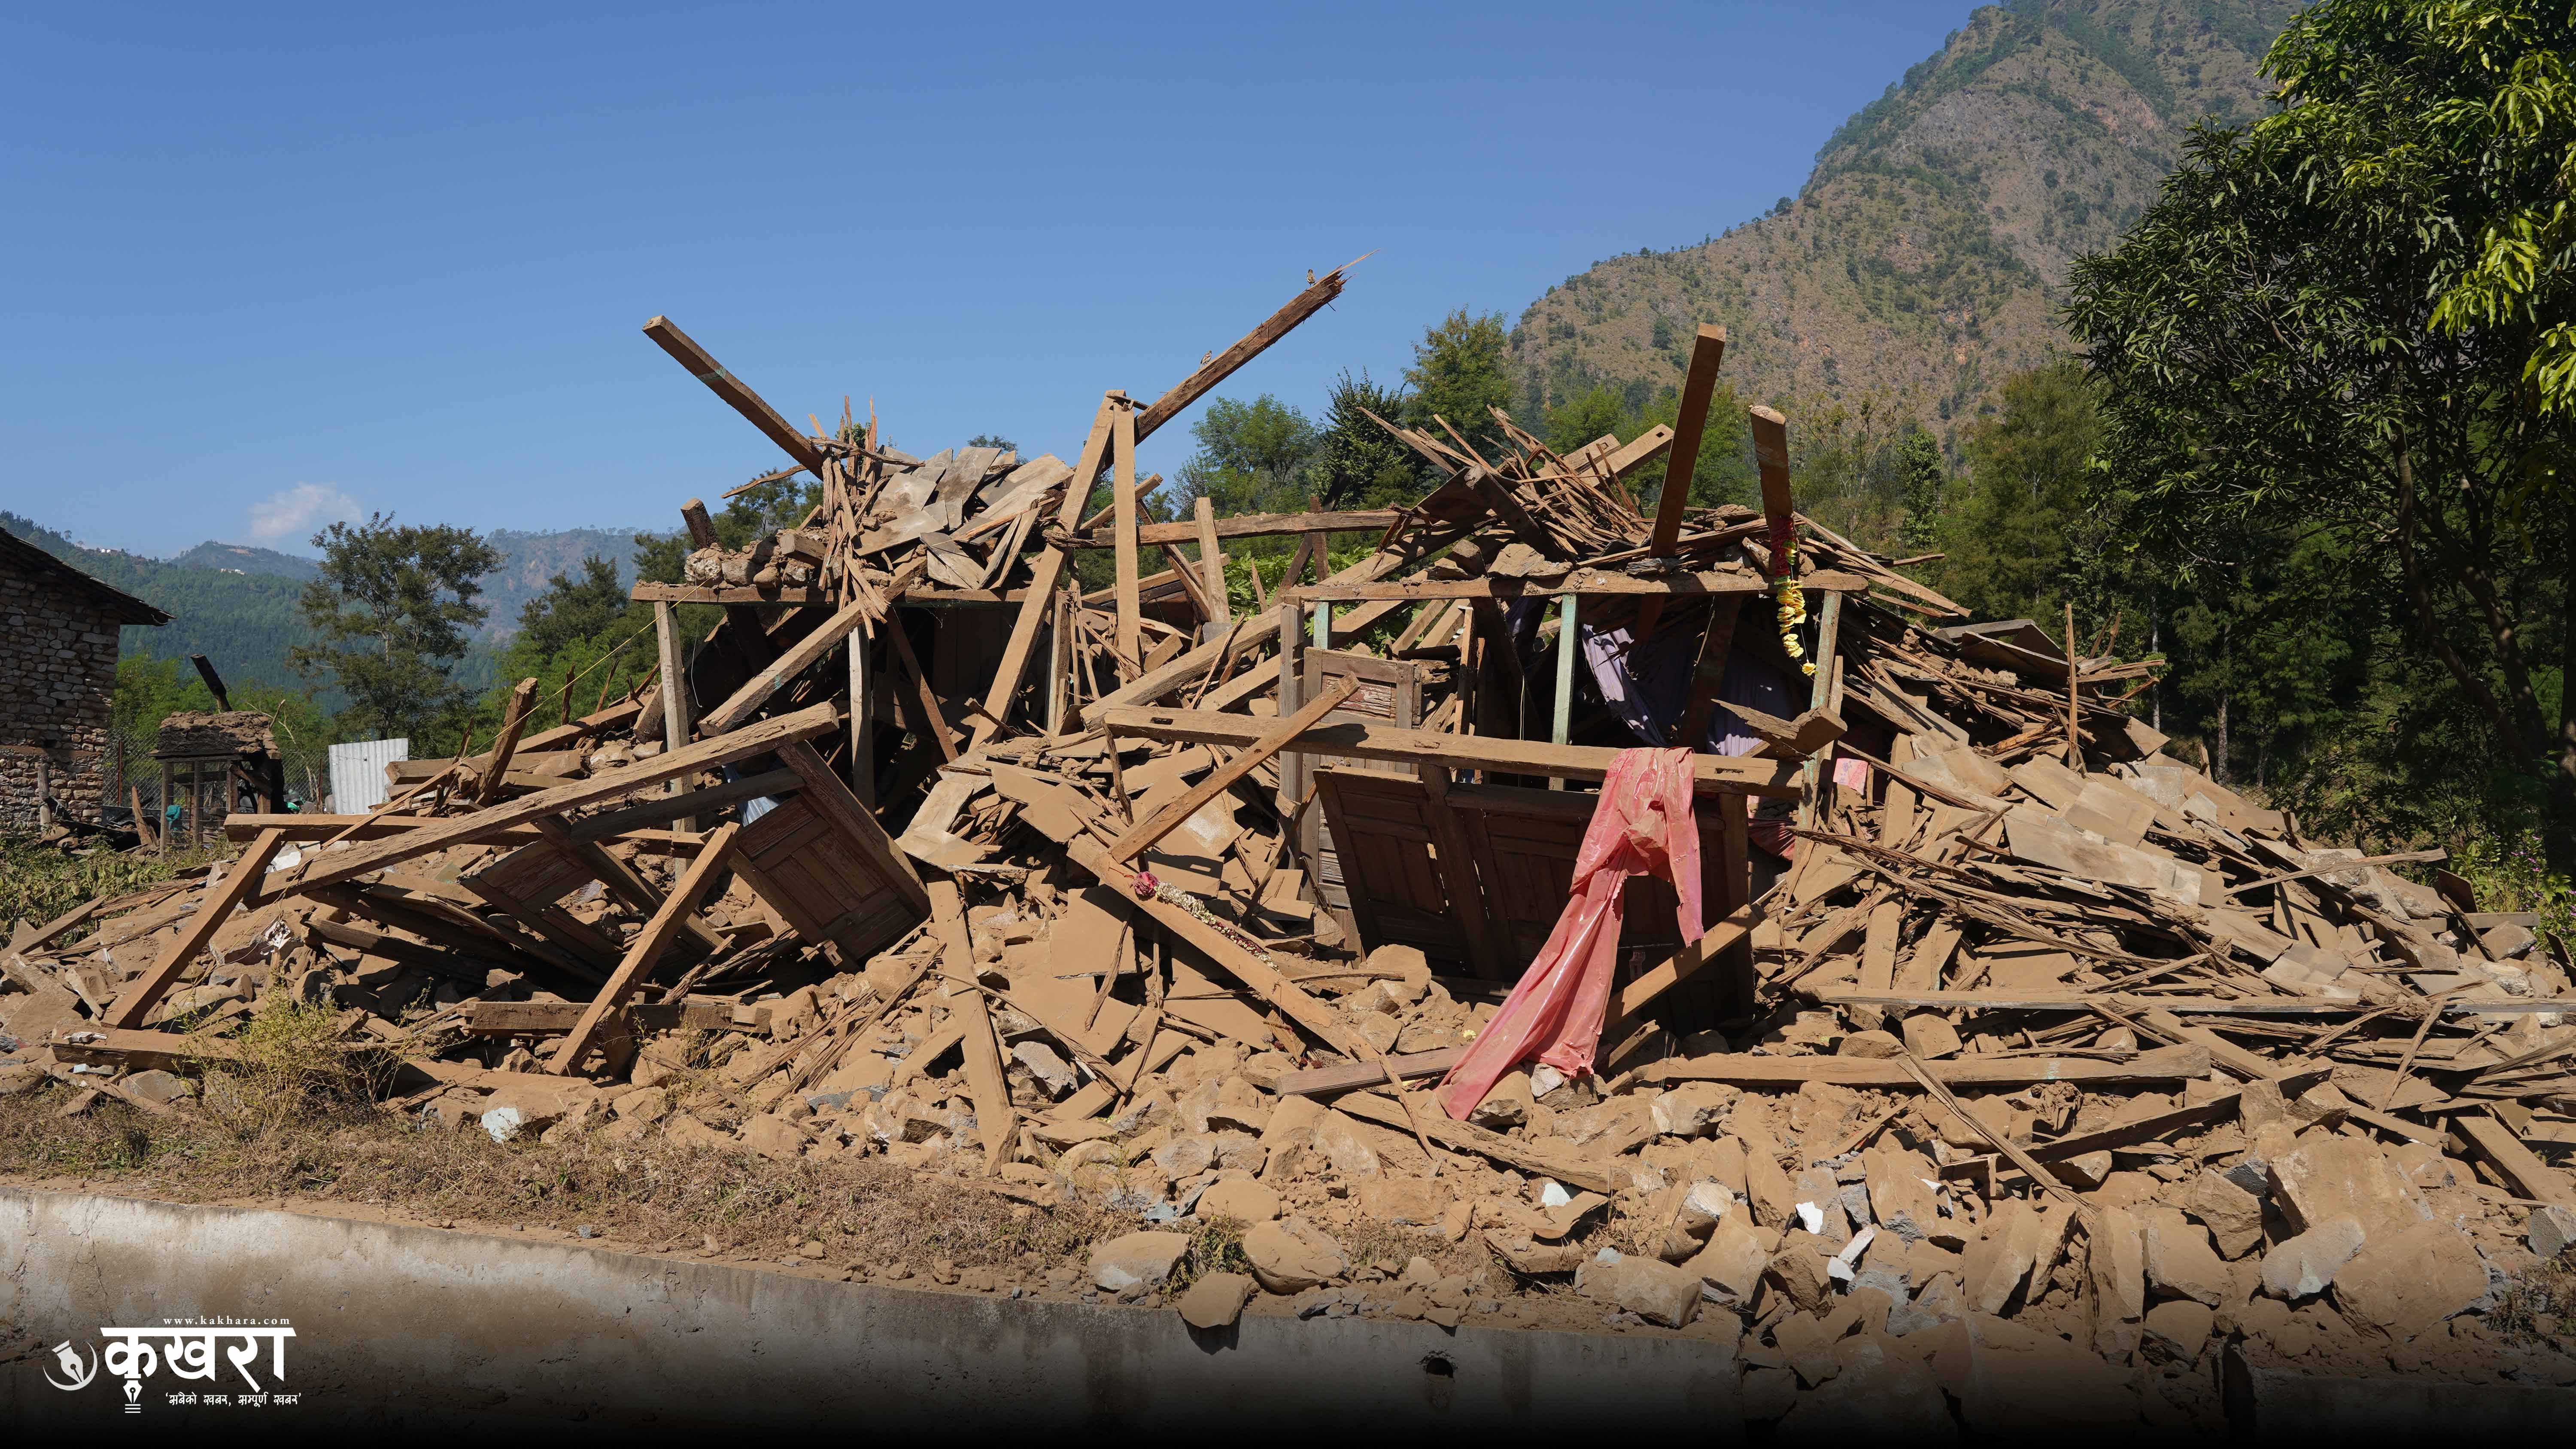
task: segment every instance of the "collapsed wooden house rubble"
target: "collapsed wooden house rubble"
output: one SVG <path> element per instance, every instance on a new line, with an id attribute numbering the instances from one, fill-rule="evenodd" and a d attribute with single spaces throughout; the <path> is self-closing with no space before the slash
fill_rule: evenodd
<path id="1" fill-rule="evenodd" d="M 1820 1422 L 1944 1399 L 1986 1428 L 2080 1400 L 2166 1423 L 2213 1423 L 2219 1349 L 2327 1371 L 2571 1375 L 2564 1358 L 2493 1323 L 2522 1275 L 2576 1239 L 2576 1197 L 2557 1161 L 2576 1140 L 2567 942 L 2390 868 L 2430 861 L 2331 849 L 2171 756 L 2125 705 L 2153 673 L 2025 621 L 1988 625 L 1789 507 L 1784 419 L 1755 410 L 1763 509 L 1636 502 L 1658 474 L 1685 485 L 1723 335 L 1704 330 L 1674 432 L 1558 454 L 1498 416 L 1504 448 L 1387 424 L 1446 480 L 1402 512 L 1150 520 L 1135 445 L 1340 291 L 1337 272 L 1150 405 L 1107 393 L 1072 464 L 968 446 L 917 459 L 861 433 L 800 432 L 667 321 L 647 332 L 822 484 L 812 516 L 747 550 L 722 549 L 694 501 L 686 580 L 636 586 L 662 625 L 656 686 L 584 718 L 532 729 L 533 688 L 490 750 L 422 767 L 369 816 L 234 815 L 240 854 L 214 871 L 20 931 L 0 1004 L 16 1066 L 157 1112 L 184 1111 L 238 1024 L 278 997 L 333 1005 L 343 1037 L 403 1063 L 387 1107 L 435 1129 L 670 1138 L 782 1157 L 884 1156 L 1040 1204 L 1084 1198 L 1145 1220 L 1040 1291 L 1155 1294 L 1203 1220 L 1240 1219 L 1249 1274 L 1202 1277 L 1180 1306 L 1202 1326 L 1251 1310 L 1520 1321 L 1525 1301 L 1739 1341 L 1747 1413 Z M 1628 750 L 1682 750 L 1698 843 L 1697 934 L 1670 879 L 1629 880 L 1593 1074 L 1521 1062 L 1480 1096 L 1439 1089 L 1550 939 L 1605 779 Z M 1477 1247 L 1482 1273 L 1354 1261 L 1340 1239 L 1369 1220 Z M 1234 539 L 1298 538 L 1294 559 L 1248 611 L 1228 599 L 1221 558 Z M 1330 565 L 1330 533 L 1377 538 L 1358 563 Z M 1110 553 L 1113 581 L 1086 592 L 1074 562 Z M 680 630 L 688 604 L 723 611 L 703 640 Z"/>

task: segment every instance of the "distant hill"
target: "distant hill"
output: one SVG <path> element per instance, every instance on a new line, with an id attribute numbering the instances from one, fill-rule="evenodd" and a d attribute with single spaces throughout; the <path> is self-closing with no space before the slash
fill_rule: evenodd
<path id="1" fill-rule="evenodd" d="M 172 566 L 280 576 L 298 580 L 308 580 L 320 575 L 320 561 L 258 547 L 224 543 L 210 540 L 166 560 Z"/>
<path id="2" fill-rule="evenodd" d="M 495 529 L 484 536 L 504 557 L 503 567 L 483 577 L 484 600 L 492 611 L 480 632 L 483 637 L 499 643 L 518 631 L 522 605 L 543 591 L 556 573 L 579 577 L 583 560 L 594 553 L 617 563 L 621 582 L 633 584 L 634 529 L 581 528 L 542 533 Z"/>
<path id="3" fill-rule="evenodd" d="M 1512 336 L 1512 359 L 1530 411 L 1602 384 L 1639 402 L 1680 385 L 1697 324 L 1717 321 L 1731 332 L 1723 374 L 1747 400 L 1856 405 L 1866 398 L 1948 436 L 1983 404 L 2002 377 L 2042 361 L 2059 345 L 2061 290 L 2077 255 L 2107 249 L 2153 198 L 2195 118 L 2252 119 L 2267 103 L 2255 65 L 2295 7 L 2286 0 L 2019 0 L 1976 10 L 1945 44 L 1832 134 L 1797 198 L 1697 246 L 1611 258 L 1558 286 L 1526 310 Z"/>
<path id="4" fill-rule="evenodd" d="M 228 683 L 259 683 L 292 688 L 304 682 L 286 665 L 287 650 L 307 637 L 293 605 L 303 586 L 297 579 L 275 573 L 202 567 L 117 551 L 82 547 L 61 534 L 13 513 L 0 512 L 0 527 L 52 553 L 106 583 L 157 606 L 172 616 L 172 623 L 156 627 L 125 627 L 120 641 L 122 653 L 181 659 L 198 652 L 208 655 Z"/>

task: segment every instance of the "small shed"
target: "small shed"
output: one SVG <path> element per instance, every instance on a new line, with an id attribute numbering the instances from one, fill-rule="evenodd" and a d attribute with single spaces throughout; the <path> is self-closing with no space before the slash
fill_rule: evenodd
<path id="1" fill-rule="evenodd" d="M 119 804 L 124 785 L 109 768 L 113 691 L 122 628 L 165 624 L 169 615 L 84 573 L 32 543 L 0 529 L 0 630 L 0 829 L 41 829 L 55 823 L 57 809 L 78 820 L 96 820 L 103 806 Z"/>
<path id="2" fill-rule="evenodd" d="M 188 804 L 186 815 L 189 847 L 195 848 L 208 830 L 241 806 L 269 814 L 280 811 L 285 797 L 283 763 L 277 752 L 270 715 L 254 711 L 178 712 L 162 720 L 153 756 L 162 767 L 161 798 L 166 804 L 179 798 L 174 789 L 185 780 Z M 166 852 L 170 843 L 165 832 L 162 846 Z"/>

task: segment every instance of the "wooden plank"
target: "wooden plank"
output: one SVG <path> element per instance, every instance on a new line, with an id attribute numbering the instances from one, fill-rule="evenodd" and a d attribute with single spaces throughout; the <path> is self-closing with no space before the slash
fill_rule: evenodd
<path id="1" fill-rule="evenodd" d="M 1008 722 L 1037 637 L 1070 560 L 1070 552 L 1051 543 L 1032 566 L 1032 575 L 970 737 L 969 753 L 985 744 Z M 1113 415 L 1126 413 L 1124 394 L 1113 391 L 1105 393 L 1072 478 L 1067 483 L 1056 521 L 1059 528 L 1072 529 L 1078 522 L 1110 448 Z"/>
<path id="2" fill-rule="evenodd" d="M 1695 662 L 1688 702 L 1672 742 L 1695 751 L 1703 747 L 1731 655 L 1732 637 L 1747 600 L 1740 598 L 1711 600 L 1709 618 Z"/>
<path id="3" fill-rule="evenodd" d="M 642 329 L 658 346 L 802 466 L 821 476 L 825 456 L 814 441 L 797 432 L 757 393 L 721 366 L 708 352 L 663 316 L 654 316 Z"/>
<path id="4" fill-rule="evenodd" d="M 1754 448 L 1762 506 L 1768 528 L 1773 575 L 1789 571 L 1792 562 L 1786 556 L 1794 527 L 1785 416 L 1767 406 L 1756 406 L 1749 409 L 1748 424 Z"/>
<path id="5" fill-rule="evenodd" d="M 1116 606 L 1115 645 L 1121 677 L 1131 679 L 1143 670 L 1141 636 L 1142 615 L 1139 595 L 1138 500 L 1134 455 L 1135 435 L 1133 411 L 1121 407 L 1113 415 L 1113 499 Z"/>
<path id="6" fill-rule="evenodd" d="M 1613 993 L 1603 1030 L 1604 1039 L 1664 993 L 1745 941 L 1764 916 L 1760 906 L 1749 902 L 1736 907 L 1675 955 L 1638 975 Z"/>
<path id="7" fill-rule="evenodd" d="M 1211 624 L 1231 624 L 1232 613 L 1224 576 L 1222 551 L 1219 544 L 1212 499 L 1202 494 L 1194 501 L 1194 514 L 1200 553 L 1198 563 L 1202 578 L 1203 590 L 1213 611 Z"/>
<path id="8" fill-rule="evenodd" d="M 1382 534 L 1404 516 L 1400 509 L 1247 514 L 1216 518 L 1213 526 L 1218 540 L 1293 536 L 1318 531 L 1360 532 Z M 1195 521 L 1140 524 L 1137 541 L 1145 547 L 1201 541 L 1205 534 Z M 1085 550 L 1106 550 L 1114 547 L 1114 529 L 1100 529 L 1072 535 L 1075 547 Z"/>
<path id="9" fill-rule="evenodd" d="M 1135 417 L 1135 438 L 1141 442 L 1191 404 L 1342 293 L 1347 267 L 1338 268 L 1315 280 L 1242 339 L 1202 365 Z"/>
<path id="10" fill-rule="evenodd" d="M 2004 989 L 1950 990 L 1914 990 L 1901 987 L 1885 991 L 1866 990 L 1823 994 L 1817 999 L 1827 1005 L 1864 1005 L 1903 1009 L 2073 1011 L 2098 1011 L 2106 1007 L 2119 1011 L 2293 1019 L 2337 1019 L 2365 1015 L 2379 1009 L 2366 1002 L 2341 1003 L 2282 997 L 2235 998 L 2105 993 L 2028 992 Z M 2448 1000 L 2430 1003 L 2446 1015 L 2469 1016 L 2547 1012 L 2576 1013 L 2576 1000 L 2518 998 L 2503 1000 Z"/>
<path id="11" fill-rule="evenodd" d="M 863 598 L 851 603 L 788 649 L 779 659 L 762 670 L 716 708 L 705 715 L 699 725 L 699 734 L 711 736 L 725 733 L 751 718 L 776 691 L 821 659 L 872 616 L 874 601 Z"/>
<path id="12" fill-rule="evenodd" d="M 2181 1130 L 2234 1117 L 2240 1111 L 2241 1093 L 2232 1090 L 2200 1102 L 2186 1104 L 2090 1131 L 2031 1145 L 2029 1155 L 2042 1162 L 2061 1162 L 2092 1153 L 2163 1140 Z M 2327 1079 L 2331 1068 L 2319 1062 L 2283 1074 L 2276 1079 L 2284 1093 L 2295 1095 Z M 1992 1157 L 1978 1157 L 1943 1165 L 1938 1174 L 1946 1178 L 1981 1178 L 1997 1160 Z"/>
<path id="13" fill-rule="evenodd" d="M 1402 602 L 1438 599 L 1490 600 L 1499 602 L 1566 595 L 1671 598 L 1734 597 L 1766 593 L 1771 585 L 1747 569 L 1641 576 L 1594 568 L 1577 568 L 1555 579 L 1485 576 L 1456 579 L 1428 578 L 1380 582 L 1316 583 L 1282 591 L 1279 597 L 1303 604 L 1391 600 Z M 1803 591 L 1823 595 L 1862 591 L 1867 581 L 1860 574 L 1821 570 L 1800 581 Z"/>
<path id="14" fill-rule="evenodd" d="M 1359 1091 L 1346 1094 L 1333 1104 L 1337 1111 L 1401 1131 L 1414 1130 L 1450 1149 L 1473 1152 L 1510 1167 L 1551 1177 L 1565 1184 L 1588 1191 L 1617 1194 L 1630 1186 L 1624 1167 L 1615 1175 L 1597 1161 L 1524 1145 L 1515 1139 L 1451 1119 L 1429 1094 L 1415 1099 L 1419 1105 L 1408 1114 L 1401 1105 L 1375 1092 Z"/>
<path id="15" fill-rule="evenodd" d="M 1453 904 L 1473 968 L 1481 979 L 1500 980 L 1507 969 L 1496 941 L 1474 866 L 1473 848 L 1463 824 L 1449 802 L 1451 771 L 1444 766 L 1425 766 L 1418 775 L 1425 795 L 1425 814 L 1431 829 L 1435 862 L 1442 875 L 1446 895 Z"/>
<path id="16" fill-rule="evenodd" d="M 555 1075 L 571 1076 L 597 1040 L 610 1014 L 622 1008 L 698 905 L 730 855 L 742 827 L 729 822 L 712 833 L 698 855 L 635 939 L 565 1040 L 549 1070 Z"/>
<path id="17" fill-rule="evenodd" d="M 1087 836 L 1076 836 L 1066 844 L 1067 858 L 1152 917 L 1167 930 L 1275 1006 L 1292 1020 L 1337 1050 L 1353 1056 L 1363 1054 L 1332 1009 L 1284 977 L 1274 967 L 1201 919 L 1158 897 L 1137 898 L 1133 872 L 1109 859 L 1106 847 Z"/>
<path id="18" fill-rule="evenodd" d="M 1936 1081 L 1947 1087 L 2020 1087 L 2060 1081 L 2089 1086 L 2171 1084 L 2208 1074 L 2210 1053 L 2196 1046 L 2159 1048 L 2123 1062 L 2078 1057 L 1952 1058 L 1923 1064 Z M 1750 1087 L 1794 1087 L 1813 1082 L 1845 1086 L 1901 1089 L 1919 1085 L 1900 1060 L 1830 1056 L 1766 1056 L 1723 1054 L 1654 1063 L 1637 1072 L 1638 1080 L 1654 1082 L 1709 1080 Z"/>
<path id="19" fill-rule="evenodd" d="M 76 1031 L 97 1038 L 86 1042 L 55 1041 L 48 1043 L 58 1058 L 107 1065 L 123 1064 L 138 1069 L 179 1068 L 202 1062 L 230 1063 L 239 1060 L 239 1047 L 235 1042 L 220 1037 L 155 1030 L 109 1027 L 102 1029 L 81 1021 L 56 1028 L 56 1036 L 67 1036 Z"/>
<path id="20" fill-rule="evenodd" d="M 2455 1134 L 2463 1144 L 2503 1177 L 2519 1196 L 2533 1201 L 2562 1205 L 2576 1205 L 2563 1175 L 2548 1166 L 2502 1123 L 2486 1113 L 2458 1113 L 2450 1119 Z"/>
<path id="21" fill-rule="evenodd" d="M 466 1003 L 461 1029 L 475 1035 L 551 1035 L 572 1030 L 588 1008 L 588 1003 L 573 1001 L 477 1001 Z M 638 1003 L 627 1007 L 628 1018 L 638 1032 L 653 1033 L 676 1030 L 723 1031 L 731 1029 L 735 1004 L 730 998 L 693 998 L 681 1003 Z"/>
<path id="22" fill-rule="evenodd" d="M 1604 469 L 1612 478 L 1622 478 L 1644 465 L 1671 443 L 1676 434 L 1668 425 L 1656 424 L 1625 445 L 1614 450 L 1603 462 Z"/>
<path id="23" fill-rule="evenodd" d="M 1413 1079 L 1442 1075 L 1464 1058 L 1467 1048 L 1462 1046 L 1387 1057 L 1382 1062 L 1374 1060 L 1328 1066 L 1289 1073 L 1280 1078 L 1276 1091 L 1280 1096 L 1319 1096 L 1379 1085 L 1389 1080 L 1389 1068 L 1397 1079 Z"/>
<path id="24" fill-rule="evenodd" d="M 778 750 L 784 742 L 804 740 L 839 726 L 836 707 L 825 702 L 591 777 L 500 804 L 470 815 L 450 818 L 315 859 L 289 879 L 264 892 L 264 899 L 287 895 L 307 887 L 345 881 L 450 845 L 490 840 L 509 828 L 552 818 L 574 808 L 623 796 L 691 773 Z"/>
<path id="25" fill-rule="evenodd" d="M 2234 1045 L 2212 1031 L 2183 1023 L 2167 1008 L 2138 1012 L 2128 1023 L 2134 1027 L 2169 1042 L 2201 1046 L 2217 1065 L 2248 1080 L 2272 1077 L 2281 1070 L 2281 1064 Z M 2123 1019 L 2116 1010 L 2107 1010 L 2104 1014 Z"/>
<path id="26" fill-rule="evenodd" d="M 285 840 L 282 831 L 270 830 L 259 834 L 207 889 L 198 910 L 185 921 L 177 938 L 158 962 L 123 992 L 111 1006 L 105 1020 L 112 1028 L 140 1028 L 145 1018 L 229 918 L 234 908 L 250 900 L 263 883 L 267 866 Z"/>
<path id="27" fill-rule="evenodd" d="M 1679 402 L 1673 440 L 1667 453 L 1665 475 L 1648 546 L 1651 556 L 1670 557 L 1676 550 L 1710 402 L 1725 347 L 1726 333 L 1722 326 L 1704 324 L 1698 327 Z M 1642 604 L 1631 637 L 1642 641 L 1653 636 L 1662 610 L 1662 598 L 1650 597 Z"/>
<path id="28" fill-rule="evenodd" d="M 921 878 L 872 813 L 862 809 L 807 741 L 799 737 L 777 751 L 783 762 L 805 780 L 805 799 L 868 864 L 882 873 L 918 915 L 929 915 L 932 903 Z"/>
<path id="29" fill-rule="evenodd" d="M 1904 910 L 1902 903 L 1892 899 L 1879 904 L 1868 917 L 1858 980 L 1862 992 L 1892 990 L 1899 930 Z"/>
<path id="30" fill-rule="evenodd" d="M 683 817 L 707 814 L 748 800 L 786 795 L 802 788 L 802 779 L 792 771 L 783 767 L 712 786 L 597 813 L 569 823 L 570 834 L 577 840 L 594 841 L 627 836 L 636 831 Z"/>
<path id="31" fill-rule="evenodd" d="M 1307 732 L 1298 742 L 1301 751 L 1410 765 L 1438 765 L 1511 774 L 1602 780 L 1621 752 L 1615 749 L 1404 729 L 1361 722 L 1329 722 Z M 1244 747 L 1257 741 L 1269 722 L 1248 716 L 1215 712 L 1121 708 L 1107 711 L 1103 721 L 1116 733 L 1160 740 Z M 1789 798 L 1795 795 L 1795 762 L 1698 754 L 1691 759 L 1696 789 Z"/>
<path id="32" fill-rule="evenodd" d="M 487 762 L 480 769 L 476 795 L 476 805 L 488 805 L 496 799 L 505 782 L 511 783 L 509 768 L 535 700 L 538 682 L 534 677 L 523 678 L 514 688 L 503 724 Z"/>
<path id="33" fill-rule="evenodd" d="M 989 1009 L 979 984 L 960 891 L 952 879 L 934 879 L 928 883 L 933 931 L 942 945 L 945 978 L 962 985 L 946 997 L 956 1010 L 963 1033 L 963 1057 L 979 1133 L 987 1150 L 987 1170 L 998 1166 L 1007 1155 L 1018 1126 L 1018 1117 L 1009 1095 Z"/>
<path id="34" fill-rule="evenodd" d="M 1249 773 L 1294 742 L 1358 689 L 1359 681 L 1355 678 L 1344 680 L 1318 696 L 1214 769 L 1197 785 L 1132 827 L 1109 849 L 1110 860 L 1123 866 L 1131 861 Z"/>

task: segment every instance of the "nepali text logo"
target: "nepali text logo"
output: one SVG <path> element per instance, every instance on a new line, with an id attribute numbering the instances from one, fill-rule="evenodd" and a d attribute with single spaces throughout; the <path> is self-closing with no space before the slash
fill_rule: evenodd
<path id="1" fill-rule="evenodd" d="M 68 1340 L 53 1349 L 62 1378 L 48 1368 L 46 1379 L 57 1388 L 72 1392 L 90 1385 L 102 1367 L 110 1378 L 122 1379 L 126 1413 L 140 1413 L 144 1381 L 165 1366 L 180 1379 L 207 1383 L 208 1391 L 181 1389 L 167 1395 L 172 1404 L 258 1407 L 299 1402 L 300 1395 L 273 1392 L 252 1372 L 266 1346 L 270 1381 L 284 1380 L 285 1341 L 296 1334 L 285 1319 L 243 1320 L 222 1317 L 166 1320 L 158 1327 L 102 1327 L 105 1351 L 77 1350 Z M 247 1392 L 214 1391 L 221 1364 L 228 1362 L 247 1388 Z"/>

